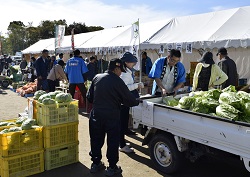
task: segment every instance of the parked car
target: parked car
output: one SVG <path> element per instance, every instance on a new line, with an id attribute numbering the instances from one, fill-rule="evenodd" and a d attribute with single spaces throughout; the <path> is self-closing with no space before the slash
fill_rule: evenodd
<path id="1" fill-rule="evenodd" d="M 13 61 L 14 62 L 16 63 L 14 64 L 20 64 L 21 60 L 22 62 L 22 57 L 20 56 L 11 56 L 11 57 Z"/>

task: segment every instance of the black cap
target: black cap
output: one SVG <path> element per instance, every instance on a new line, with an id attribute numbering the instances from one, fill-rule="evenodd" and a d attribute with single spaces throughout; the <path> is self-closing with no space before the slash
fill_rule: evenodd
<path id="1" fill-rule="evenodd" d="M 138 62 L 138 61 L 134 55 L 129 52 L 126 52 L 126 54 L 125 52 L 121 58 L 122 62 L 134 63 Z"/>
<path id="2" fill-rule="evenodd" d="M 201 63 L 211 64 L 215 64 L 214 60 L 213 59 L 213 54 L 210 52 L 205 52 L 202 57 L 202 58 L 197 61 Z"/>
<path id="3" fill-rule="evenodd" d="M 117 67 L 119 67 L 120 68 L 122 72 L 127 72 L 125 70 L 122 62 L 121 59 L 115 58 L 113 60 L 112 58 L 109 62 L 109 64 L 108 69 L 112 71 Z"/>
<path id="4" fill-rule="evenodd" d="M 50 52 L 46 49 L 45 49 L 41 52 L 43 53 L 47 53 Z"/>
<path id="5" fill-rule="evenodd" d="M 223 55 L 227 55 L 227 49 L 223 47 L 221 48 L 219 48 L 217 53 L 216 55 L 217 57 L 219 53 Z"/>

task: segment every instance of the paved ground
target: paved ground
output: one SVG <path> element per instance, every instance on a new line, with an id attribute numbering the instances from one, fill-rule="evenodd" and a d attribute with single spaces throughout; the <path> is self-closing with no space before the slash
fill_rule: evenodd
<path id="1" fill-rule="evenodd" d="M 121 165 L 123 170 L 123 174 L 119 176 L 128 177 L 158 177 L 162 176 L 169 177 L 246 177 L 250 175 L 240 163 L 227 163 L 223 161 L 219 160 L 208 159 L 203 159 L 195 163 L 186 162 L 182 169 L 178 173 L 171 175 L 165 175 L 155 170 L 150 160 L 149 156 L 149 152 L 147 146 L 141 146 L 142 136 L 136 135 L 138 136 L 125 137 L 131 144 L 135 149 L 135 154 L 127 155 L 123 153 L 120 153 L 120 158 L 119 165 Z M 90 149 L 89 141 L 88 126 L 88 118 L 81 115 L 79 115 L 79 139 L 80 143 L 79 148 L 79 158 L 80 162 L 75 164 L 70 165 L 41 173 L 42 174 L 33 175 L 33 177 L 103 177 L 105 173 L 101 172 L 94 175 L 89 173 L 89 168 L 91 163 L 90 158 L 88 154 Z M 27 99 L 19 96 L 15 93 L 9 90 L 0 90 L 0 120 L 11 119 L 17 117 L 18 113 L 23 112 L 27 104 Z M 103 150 L 103 160 L 107 165 L 107 161 L 105 155 L 106 145 Z"/>

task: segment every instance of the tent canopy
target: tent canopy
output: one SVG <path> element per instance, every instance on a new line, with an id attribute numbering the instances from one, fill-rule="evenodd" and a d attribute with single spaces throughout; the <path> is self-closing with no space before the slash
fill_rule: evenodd
<path id="1" fill-rule="evenodd" d="M 143 42 L 142 47 L 144 49 L 159 49 L 160 45 L 181 43 L 185 44 L 185 43 L 193 42 L 193 48 L 216 48 L 224 46 L 227 47 L 245 47 L 250 46 L 250 6 L 246 6 L 248 7 L 244 7 L 226 10 L 213 12 L 202 14 L 186 16 L 174 18 L 163 28 L 160 30 L 147 41 Z M 185 45 L 181 46 L 185 49 Z"/>

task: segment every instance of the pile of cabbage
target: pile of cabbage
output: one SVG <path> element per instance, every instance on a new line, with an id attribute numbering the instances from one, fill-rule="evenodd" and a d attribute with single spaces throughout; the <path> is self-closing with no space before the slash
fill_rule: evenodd
<path id="1" fill-rule="evenodd" d="M 222 117 L 237 121 L 250 122 L 250 93 L 245 92 L 241 91 L 236 92 L 235 86 L 230 86 L 222 90 L 216 89 L 207 91 L 191 92 L 189 96 L 185 96 L 178 100 L 174 98 L 173 99 L 169 97 L 164 99 L 163 102 L 169 106 L 172 106 L 201 113 Z"/>
<path id="2" fill-rule="evenodd" d="M 49 105 L 59 103 L 65 103 L 70 102 L 72 101 L 72 97 L 71 94 L 67 93 L 64 93 L 60 91 L 51 92 L 47 93 L 45 91 L 39 90 L 40 91 L 36 91 L 34 95 L 34 100 L 36 100 L 40 103 L 44 104 L 45 105 Z"/>

